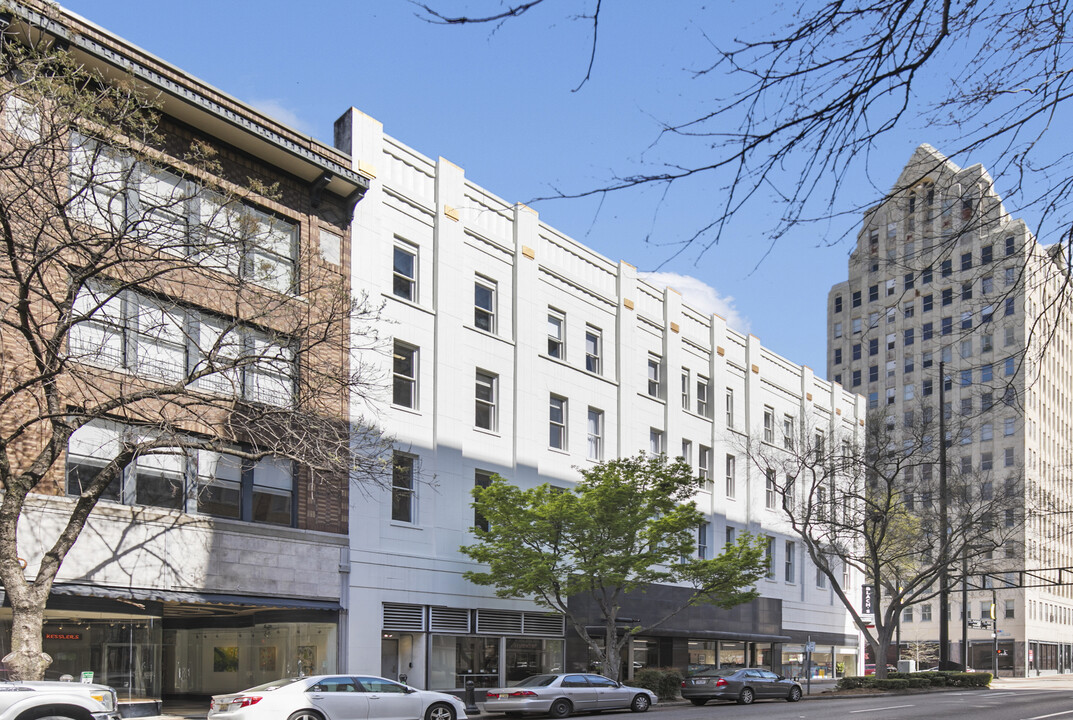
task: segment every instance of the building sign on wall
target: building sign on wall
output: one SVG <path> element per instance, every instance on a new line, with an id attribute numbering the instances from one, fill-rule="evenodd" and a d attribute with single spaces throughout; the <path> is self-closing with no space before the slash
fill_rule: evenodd
<path id="1" fill-rule="evenodd" d="M 875 586 L 871 585 L 862 585 L 861 619 L 864 623 L 870 625 L 874 623 L 875 617 Z"/>
<path id="2" fill-rule="evenodd" d="M 43 636 L 45 640 L 72 641 L 80 641 L 82 638 L 81 633 L 46 632 Z"/>

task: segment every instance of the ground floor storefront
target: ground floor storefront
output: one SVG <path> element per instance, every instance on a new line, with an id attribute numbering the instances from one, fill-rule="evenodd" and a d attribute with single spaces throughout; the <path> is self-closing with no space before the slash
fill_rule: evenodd
<path id="1" fill-rule="evenodd" d="M 459 608 L 396 603 L 382 603 L 382 614 L 379 667 L 382 676 L 431 690 L 463 692 L 470 681 L 477 689 L 512 685 L 531 675 L 561 671 L 563 667 L 565 622 L 562 615 L 539 611 L 529 612 L 483 608 Z M 357 665 L 371 665 L 368 658 L 357 658 Z"/>
<path id="2" fill-rule="evenodd" d="M 48 680 L 70 675 L 76 681 L 83 678 L 115 687 L 122 701 L 152 701 L 176 697 L 204 698 L 213 694 L 234 691 L 288 675 L 337 672 L 340 605 L 327 601 L 171 592 L 137 591 L 57 585 L 44 614 L 43 649 L 54 659 L 46 673 Z M 0 609 L 0 658 L 10 650 L 11 609 L 6 605 Z"/>

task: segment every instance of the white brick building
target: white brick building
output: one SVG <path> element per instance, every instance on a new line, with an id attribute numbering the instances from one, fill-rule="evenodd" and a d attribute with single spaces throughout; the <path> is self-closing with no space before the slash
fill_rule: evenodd
<path id="1" fill-rule="evenodd" d="M 717 316 L 696 312 L 673 289 L 651 286 L 626 262 L 613 262 L 544 224 L 530 208 L 505 202 L 466 179 L 463 169 L 442 158 L 432 161 L 385 134 L 379 122 L 351 109 L 336 124 L 336 146 L 352 155 L 354 168 L 372 180 L 370 189 L 354 213 L 353 285 L 384 301 L 395 357 L 382 368 L 395 382 L 380 421 L 396 438 L 400 457 L 412 458 L 413 473 L 396 472 L 393 489 L 372 490 L 352 502 L 348 668 L 407 678 L 418 687 L 460 688 L 469 677 L 480 687 L 509 683 L 540 669 L 585 667 L 585 649 L 569 638 L 563 623 L 525 599 L 503 600 L 461 578 L 471 563 L 458 549 L 472 539 L 471 489 L 495 472 L 523 486 L 572 483 L 585 463 L 644 450 L 681 454 L 710 479 L 710 489 L 696 499 L 710 520 L 698 535 L 699 552 L 716 553 L 733 533 L 745 530 L 773 537 L 773 578 L 761 582 L 762 599 L 728 612 L 696 607 L 651 635 L 634 638 L 627 667 L 757 663 L 792 672 L 808 634 L 818 643 L 816 660 L 829 674 L 840 661 L 851 674 L 856 668 L 857 638 L 844 609 L 766 504 L 764 481 L 742 455 L 748 433 L 759 443 L 766 414 L 803 435 L 818 425 L 831 436 L 861 433 L 865 400 L 762 347 L 757 338 L 738 333 Z M 673 595 L 675 589 L 653 588 L 648 596 Z"/>

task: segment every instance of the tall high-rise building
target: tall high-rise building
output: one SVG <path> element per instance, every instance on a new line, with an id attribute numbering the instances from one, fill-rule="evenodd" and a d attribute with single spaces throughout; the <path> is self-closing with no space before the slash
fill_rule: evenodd
<path id="1" fill-rule="evenodd" d="M 1022 220 L 1009 216 L 986 170 L 979 164 L 962 169 L 927 144 L 919 146 L 883 202 L 865 211 L 856 248 L 850 257 L 848 279 L 832 287 L 828 300 L 828 377 L 867 398 L 868 411 L 886 419 L 886 427 L 913 428 L 923 414 L 946 419 L 947 469 L 981 499 L 1003 494 L 1015 499 L 995 522 L 1014 529 L 1012 539 L 979 560 L 981 569 L 995 574 L 963 602 L 960 585 L 952 589 L 949 633 L 952 659 L 961 659 L 962 619 L 990 619 L 993 599 L 998 632 L 997 645 L 990 629 L 968 629 L 968 665 L 989 670 L 996 662 L 1003 674 L 1070 672 L 1073 661 L 1073 588 L 1046 584 L 1059 573 L 1039 573 L 1041 581 L 1016 571 L 1073 565 L 1073 506 L 1071 495 L 1071 353 L 1069 259 L 1063 246 L 1041 246 Z M 937 597 L 907 608 L 900 622 L 904 658 L 940 637 Z M 912 472 L 932 471 L 927 457 Z M 940 388 L 946 395 L 940 408 Z"/>

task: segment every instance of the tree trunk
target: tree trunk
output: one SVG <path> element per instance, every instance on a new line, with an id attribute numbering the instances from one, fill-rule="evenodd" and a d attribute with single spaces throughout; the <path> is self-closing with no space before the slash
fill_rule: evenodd
<path id="1" fill-rule="evenodd" d="M 620 679 L 621 667 L 621 656 L 619 651 L 619 647 L 617 631 L 617 619 L 609 613 L 605 625 L 604 675 L 616 681 Z"/>
<path id="2" fill-rule="evenodd" d="M 892 628 L 883 628 L 882 631 L 877 633 L 874 646 L 873 645 L 875 660 L 875 676 L 879 679 L 885 679 L 887 676 L 887 658 L 891 642 Z"/>
<path id="3" fill-rule="evenodd" d="M 3 658 L 14 679 L 27 681 L 44 679 L 45 670 L 52 662 L 52 657 L 43 652 L 43 627 L 44 603 L 32 599 L 35 594 L 32 590 L 19 593 L 25 597 L 12 600 L 12 621 L 11 644 L 12 651 Z"/>

